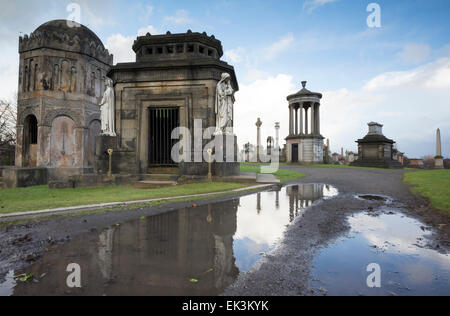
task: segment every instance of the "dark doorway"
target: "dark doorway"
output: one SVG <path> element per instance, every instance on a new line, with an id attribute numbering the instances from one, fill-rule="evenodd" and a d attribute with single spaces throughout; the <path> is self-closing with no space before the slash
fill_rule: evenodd
<path id="1" fill-rule="evenodd" d="M 297 144 L 292 144 L 292 163 L 297 163 L 299 162 L 298 151 L 299 145 Z"/>
<path id="2" fill-rule="evenodd" d="M 179 126 L 179 108 L 149 108 L 149 168 L 162 167 L 174 167 L 178 165 L 172 160 L 171 153 L 173 146 L 179 141 L 171 138 L 172 131 Z"/>
<path id="3" fill-rule="evenodd" d="M 30 115 L 25 118 L 23 141 L 24 145 L 23 152 L 23 167 L 36 167 L 37 163 L 38 135 L 38 123 L 36 118 L 34 115 Z"/>

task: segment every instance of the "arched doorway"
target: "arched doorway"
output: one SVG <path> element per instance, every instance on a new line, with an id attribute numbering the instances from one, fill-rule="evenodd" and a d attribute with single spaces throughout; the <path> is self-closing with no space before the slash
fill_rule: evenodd
<path id="1" fill-rule="evenodd" d="M 25 120 L 24 129 L 24 155 L 23 153 L 24 161 L 24 167 L 36 167 L 37 163 L 38 139 L 38 123 L 37 118 L 33 115 L 28 115 Z"/>

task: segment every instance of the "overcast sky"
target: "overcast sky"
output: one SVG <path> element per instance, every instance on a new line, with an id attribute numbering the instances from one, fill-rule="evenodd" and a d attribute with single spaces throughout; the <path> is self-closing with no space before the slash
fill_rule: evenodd
<path id="1" fill-rule="evenodd" d="M 397 141 L 398 148 L 410 157 L 421 157 L 428 154 L 435 155 L 435 134 L 437 128 L 441 128 L 444 156 L 450 156 L 450 18 L 450 0 L 394 0 L 377 1 L 381 9 L 381 28 L 369 28 L 366 21 L 369 14 L 366 9 L 371 0 L 224 0 L 106 1 L 82 0 L 73 2 L 81 5 L 81 22 L 93 30 L 115 56 L 114 62 L 135 61 L 131 46 L 137 34 L 194 31 L 211 33 L 222 41 L 225 53 L 224 60 L 235 66 L 240 86 L 235 106 L 236 130 L 240 144 L 256 139 L 256 121 L 259 116 L 263 122 L 263 139 L 275 134 L 274 125 L 278 120 L 282 125 L 281 135 L 284 139 L 288 132 L 288 110 L 287 95 L 301 89 L 301 81 L 308 80 L 308 89 L 323 93 L 321 112 L 323 136 L 330 139 L 332 150 L 338 152 L 342 146 L 346 150 L 357 150 L 355 140 L 367 134 L 367 122 L 376 121 L 384 124 L 384 135 Z M 11 99 L 17 89 L 18 65 L 18 36 L 32 32 L 41 24 L 49 20 L 69 18 L 67 7 L 72 1 L 50 0 L 1 0 L 0 21 L 0 42 L 2 49 L 0 64 L 0 99 Z"/>

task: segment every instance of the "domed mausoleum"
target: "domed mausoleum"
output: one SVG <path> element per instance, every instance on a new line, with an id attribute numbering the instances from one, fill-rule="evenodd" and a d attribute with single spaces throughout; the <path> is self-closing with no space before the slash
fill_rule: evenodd
<path id="1" fill-rule="evenodd" d="M 13 184 L 9 183 L 10 186 L 21 186 L 21 173 L 26 173 L 36 180 L 30 182 L 45 182 L 47 173 L 50 180 L 77 174 L 92 172 L 94 163 L 95 139 L 101 132 L 99 104 L 105 89 L 106 75 L 113 63 L 113 58 L 98 37 L 85 26 L 67 20 L 54 20 L 41 25 L 32 33 L 19 38 L 20 67 L 19 72 L 16 163 L 15 175 L 11 176 Z M 25 171 L 19 168 L 29 168 L 31 170 Z"/>

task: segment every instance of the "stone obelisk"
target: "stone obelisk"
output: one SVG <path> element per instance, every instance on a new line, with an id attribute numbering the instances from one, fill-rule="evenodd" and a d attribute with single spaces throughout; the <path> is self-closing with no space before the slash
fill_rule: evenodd
<path id="1" fill-rule="evenodd" d="M 441 142 L 441 137 L 440 130 L 438 127 L 437 131 L 436 142 L 436 150 L 435 165 L 435 169 L 444 169 L 444 165 L 443 160 Z"/>

